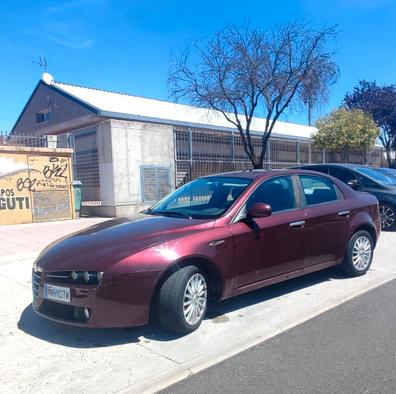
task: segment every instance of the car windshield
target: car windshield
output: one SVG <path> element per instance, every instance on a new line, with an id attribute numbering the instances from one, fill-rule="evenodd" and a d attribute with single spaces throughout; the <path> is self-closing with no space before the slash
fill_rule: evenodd
<path id="1" fill-rule="evenodd" d="M 146 212 L 150 214 L 186 218 L 202 219 L 207 218 L 215 218 L 226 212 L 243 192 L 251 182 L 251 179 L 232 177 L 225 177 L 217 176 L 213 177 L 201 178 L 191 182 L 181 187 L 161 200 Z"/>
<path id="2" fill-rule="evenodd" d="M 380 169 L 368 167 L 355 167 L 354 169 L 358 172 L 363 175 L 369 176 L 372 179 L 382 184 L 390 186 L 396 185 L 396 173 L 390 174 L 392 173 L 388 173 L 385 171 L 390 171 L 390 169 Z"/>
<path id="3" fill-rule="evenodd" d="M 396 184 L 396 169 L 386 168 L 378 168 L 377 170 L 388 177 L 392 178 L 394 180 L 394 184 Z"/>

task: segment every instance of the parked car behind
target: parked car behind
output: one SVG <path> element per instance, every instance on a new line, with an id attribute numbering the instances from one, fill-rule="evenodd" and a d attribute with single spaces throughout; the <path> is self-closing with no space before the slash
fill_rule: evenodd
<path id="1" fill-rule="evenodd" d="M 299 166 L 300 169 L 304 169 L 317 171 L 334 176 L 350 186 L 356 190 L 368 192 L 376 196 L 379 202 L 379 208 L 381 216 L 382 230 L 396 230 L 396 171 L 388 168 L 377 168 L 360 165 L 350 164 L 314 164 Z"/>
<path id="2" fill-rule="evenodd" d="M 168 330 L 185 334 L 197 329 L 205 315 L 209 300 L 218 301 L 278 282 L 340 264 L 352 276 L 364 275 L 369 269 L 380 230 L 380 221 L 377 198 L 369 194 L 358 193 L 340 181 L 325 175 L 309 171 L 291 170 L 237 172 L 203 177 L 181 187 L 134 219 L 119 218 L 99 224 L 60 240 L 45 249 L 33 265 L 33 308 L 39 315 L 64 323 L 86 327 L 114 327 L 137 326 L 148 323 L 151 312 L 157 311 L 160 323 Z"/>

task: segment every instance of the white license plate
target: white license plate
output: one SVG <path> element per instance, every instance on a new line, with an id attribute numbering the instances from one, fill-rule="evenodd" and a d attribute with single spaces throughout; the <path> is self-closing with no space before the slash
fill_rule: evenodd
<path id="1" fill-rule="evenodd" d="M 52 300 L 55 300 L 65 302 L 70 302 L 70 288 L 61 287 L 48 284 L 44 284 L 44 298 Z"/>

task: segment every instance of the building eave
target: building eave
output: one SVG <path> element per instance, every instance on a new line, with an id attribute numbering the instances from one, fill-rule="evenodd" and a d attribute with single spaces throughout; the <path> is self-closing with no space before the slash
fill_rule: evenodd
<path id="1" fill-rule="evenodd" d="M 122 120 L 140 122 L 145 122 L 149 123 L 162 124 L 172 126 L 176 126 L 188 128 L 195 128 L 219 131 L 233 133 L 231 132 L 239 133 L 238 129 L 231 127 L 226 127 L 213 125 L 209 125 L 204 123 L 190 122 L 180 121 L 168 119 L 161 118 L 149 117 L 138 115 L 126 114 L 114 112 L 104 111 L 99 111 L 99 116 L 104 118 Z M 284 139 L 304 141 L 311 141 L 311 138 L 300 136 L 294 136 L 286 134 L 272 132 L 271 136 L 280 138 Z M 261 136 L 263 132 L 256 131 L 252 131 L 251 134 L 255 136 Z"/>
<path id="2" fill-rule="evenodd" d="M 48 85 L 43 82 L 43 84 L 49 88 L 49 89 L 54 91 L 71 100 L 72 101 L 93 112 L 97 115 L 99 115 L 101 111 L 100 110 L 100 109 L 85 101 L 80 98 L 73 95 L 68 92 L 65 91 L 61 88 L 57 86 L 53 85 Z"/>
<path id="3" fill-rule="evenodd" d="M 28 100 L 23 108 L 14 125 L 10 132 L 10 135 L 12 135 L 14 131 L 20 120 L 21 119 L 30 103 L 38 89 L 41 85 L 47 85 L 41 80 L 40 80 L 35 87 Z"/>
<path id="4" fill-rule="evenodd" d="M 96 115 L 99 115 L 100 110 L 94 106 L 75 96 L 54 85 L 50 85 L 41 80 L 37 84 L 29 98 L 27 102 L 23 108 L 14 125 L 9 134 L 12 135 L 19 122 L 23 116 L 25 112 L 35 95 L 38 89 L 42 86 L 44 86 L 53 91 L 63 96 L 77 104 L 83 107 L 92 112 Z"/>

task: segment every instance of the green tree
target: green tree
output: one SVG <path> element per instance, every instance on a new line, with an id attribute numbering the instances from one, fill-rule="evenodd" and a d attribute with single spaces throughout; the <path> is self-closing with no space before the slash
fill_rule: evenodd
<path id="1" fill-rule="evenodd" d="M 392 156 L 392 151 L 396 149 L 396 85 L 384 85 L 380 86 L 373 82 L 362 80 L 354 89 L 353 91 L 346 94 L 343 104 L 348 110 L 359 109 L 371 114 L 374 120 L 381 129 L 381 133 L 379 139 L 386 151 L 387 159 L 389 167 L 396 167 L 396 163 Z"/>
<path id="2" fill-rule="evenodd" d="M 361 110 L 348 110 L 344 108 L 339 108 L 328 115 L 319 119 L 316 124 L 318 131 L 313 137 L 315 145 L 319 148 L 340 152 L 342 158 L 344 162 L 349 162 L 349 154 L 351 150 L 366 150 L 373 146 L 381 131 L 374 121 L 371 115 Z"/>

